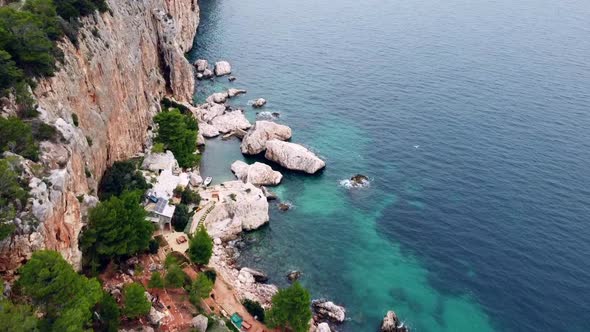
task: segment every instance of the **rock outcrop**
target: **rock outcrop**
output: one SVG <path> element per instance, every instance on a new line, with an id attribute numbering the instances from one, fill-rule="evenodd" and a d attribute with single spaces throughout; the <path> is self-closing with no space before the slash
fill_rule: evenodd
<path id="1" fill-rule="evenodd" d="M 264 152 L 266 149 L 266 145 L 267 141 L 275 139 L 284 141 L 290 139 L 292 135 L 291 129 L 287 126 L 268 121 L 256 121 L 254 128 L 246 134 L 241 143 L 241 150 L 243 154 L 255 155 Z"/>
<path id="2" fill-rule="evenodd" d="M 282 175 L 280 172 L 272 170 L 270 166 L 259 162 L 249 165 L 242 161 L 236 161 L 231 165 L 231 169 L 238 179 L 242 180 L 242 181 L 251 183 L 255 185 L 278 185 L 282 179 Z"/>
<path id="3" fill-rule="evenodd" d="M 211 121 L 211 125 L 212 125 L 221 133 L 228 133 L 232 131 L 239 130 L 248 130 L 251 126 L 250 122 L 246 118 L 242 110 L 235 110 L 234 111 L 226 112 L 222 115 L 216 117 Z"/>
<path id="4" fill-rule="evenodd" d="M 334 322 L 341 323 L 345 320 L 346 311 L 344 307 L 336 305 L 331 301 L 322 299 L 320 300 L 312 300 L 312 307 L 318 316 L 323 319 L 327 319 Z"/>
<path id="5" fill-rule="evenodd" d="M 191 320 L 191 325 L 196 331 L 201 332 L 205 332 L 207 329 L 208 322 L 208 318 L 206 316 L 199 314 Z"/>
<path id="6" fill-rule="evenodd" d="M 12 236 L 0 243 L 0 273 L 9 274 L 30 257 L 32 251 L 45 248 L 59 251 L 74 267 L 79 267 L 81 258 L 77 239 L 83 224 L 84 203 L 76 199 L 97 190 L 97 184 L 107 167 L 116 161 L 130 158 L 143 150 L 152 116 L 160 110 L 160 101 L 163 96 L 171 94 L 181 101 L 191 100 L 194 88 L 193 68 L 184 55 L 192 46 L 199 20 L 198 0 L 160 0 L 126 1 L 107 0 L 110 11 L 81 18 L 77 47 L 65 38 L 58 45 L 64 56 L 53 76 L 39 80 L 33 93 L 38 101 L 41 120 L 56 127 L 64 136 L 64 142 L 42 146 L 43 154 L 41 158 L 43 165 L 55 180 L 47 190 L 47 209 L 42 209 L 34 228 L 18 228 Z M 73 113 L 78 119 L 78 127 L 73 124 Z M 89 145 L 86 137 L 92 137 L 93 145 Z"/>
<path id="7" fill-rule="evenodd" d="M 391 311 L 388 311 L 383 319 L 380 329 L 381 332 L 407 332 L 410 330 L 401 322 L 400 322 L 395 312 L 390 310 Z"/>
<path id="8" fill-rule="evenodd" d="M 266 149 L 265 158 L 275 162 L 288 169 L 302 171 L 311 174 L 313 174 L 325 167 L 325 162 L 318 157 L 306 148 L 300 145 L 294 143 L 286 142 L 274 139 L 266 142 Z"/>
<path id="9" fill-rule="evenodd" d="M 318 324 L 316 328 L 315 332 L 331 332 L 331 330 L 328 324 L 324 322 L 319 324 Z"/>
<path id="10" fill-rule="evenodd" d="M 204 59 L 197 59 L 199 60 L 195 61 L 194 66 L 195 66 L 197 71 L 200 72 L 204 72 L 208 67 L 208 61 Z"/>
<path id="11" fill-rule="evenodd" d="M 260 271 L 251 268 L 245 267 L 240 270 L 240 273 L 245 272 L 246 272 L 252 276 L 256 282 L 260 282 L 263 283 L 267 281 L 268 281 L 268 276 L 264 273 Z"/>
<path id="12" fill-rule="evenodd" d="M 253 107 L 255 108 L 259 108 L 264 106 L 267 102 L 264 98 L 259 98 L 255 100 L 254 100 L 252 104 Z"/>
<path id="13" fill-rule="evenodd" d="M 239 89 L 231 88 L 227 90 L 227 93 L 230 98 L 237 96 L 241 94 L 243 94 L 247 93 L 247 91 L 242 89 Z"/>
<path id="14" fill-rule="evenodd" d="M 219 93 L 214 93 L 208 97 L 207 96 L 206 102 L 208 103 L 212 103 L 223 104 L 229 97 L 228 92 L 217 92 Z"/>
<path id="15" fill-rule="evenodd" d="M 231 72 L 231 66 L 229 62 L 225 61 L 219 61 L 215 63 L 214 72 L 216 76 L 220 76 L 229 75 Z"/>

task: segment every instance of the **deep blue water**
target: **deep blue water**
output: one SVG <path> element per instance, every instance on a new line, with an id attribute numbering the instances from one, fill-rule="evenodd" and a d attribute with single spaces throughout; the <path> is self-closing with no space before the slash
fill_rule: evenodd
<path id="1" fill-rule="evenodd" d="M 237 81 L 230 83 L 224 78 L 200 84 L 195 98 L 202 100 L 208 93 L 233 86 L 248 89 L 248 94 L 231 102 L 243 106 L 253 121 L 255 114 L 246 101 L 262 96 L 269 101 L 265 110 L 282 112 L 280 121 L 293 127 L 293 141 L 311 147 L 328 162 L 327 169 L 318 177 L 286 172 L 283 183 L 274 189 L 296 208 L 283 214 L 272 206 L 270 227 L 247 235 L 248 247 L 242 254 L 242 263 L 268 271 L 273 282 L 286 286 L 285 273 L 295 268 L 303 271 L 302 283 L 317 297 L 327 297 L 347 306 L 350 320 L 338 329 L 344 331 L 375 331 L 385 311 L 393 309 L 416 331 L 590 331 L 590 5 L 589 1 L 503 0 L 334 1 L 290 0 L 275 1 L 201 0 L 201 26 L 190 59 L 230 60 Z M 219 181 L 233 178 L 228 167 L 233 160 L 242 159 L 237 142 L 213 140 L 208 143 L 201 171 Z M 339 181 L 359 172 L 372 177 L 370 188 L 346 190 Z"/>

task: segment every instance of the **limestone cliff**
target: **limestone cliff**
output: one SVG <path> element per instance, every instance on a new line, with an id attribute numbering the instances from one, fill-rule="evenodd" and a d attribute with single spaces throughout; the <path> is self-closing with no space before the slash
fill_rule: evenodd
<path id="1" fill-rule="evenodd" d="M 158 111 L 160 99 L 167 94 L 179 100 L 190 101 L 194 88 L 194 73 L 184 54 L 191 48 L 199 21 L 199 11 L 197 0 L 138 0 L 130 1 L 108 0 L 110 11 L 83 18 L 77 46 L 68 40 L 59 43 L 65 57 L 54 76 L 40 81 L 34 91 L 44 121 L 55 126 L 65 138 L 59 144 L 42 142 L 42 162 L 48 171 L 43 179 L 33 177 L 31 182 L 32 214 L 36 222 L 24 226 L 22 220 L 13 237 L 0 243 L 0 273 L 8 274 L 29 258 L 32 251 L 43 248 L 58 250 L 75 266 L 79 266 L 81 257 L 78 247 L 78 236 L 83 224 L 83 217 L 87 208 L 94 203 L 97 184 L 105 169 L 115 161 L 129 158 L 142 151 L 153 115 Z"/>

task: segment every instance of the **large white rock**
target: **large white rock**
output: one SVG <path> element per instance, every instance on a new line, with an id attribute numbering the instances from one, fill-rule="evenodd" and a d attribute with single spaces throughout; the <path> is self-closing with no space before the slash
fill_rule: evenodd
<path id="1" fill-rule="evenodd" d="M 235 161 L 231 166 L 231 171 L 235 174 L 237 178 L 245 182 L 249 182 L 255 185 L 278 185 L 282 179 L 282 175 L 279 171 L 274 171 L 271 167 L 265 164 L 259 162 L 249 165 L 242 161 Z"/>
<path id="2" fill-rule="evenodd" d="M 207 201 L 214 201 L 215 205 L 205 218 L 204 223 L 208 231 L 213 238 L 218 237 L 224 240 L 236 235 L 242 230 L 253 230 L 258 228 L 270 221 L 268 212 L 269 204 L 261 189 L 250 183 L 245 183 L 241 181 L 229 181 L 222 184 L 210 187 L 205 191 L 201 192 L 202 203 L 207 205 Z M 214 192 L 216 197 L 212 198 Z"/>
<path id="3" fill-rule="evenodd" d="M 320 318 L 328 319 L 340 323 L 344 321 L 346 312 L 345 308 L 341 306 L 335 304 L 331 301 L 323 300 L 312 300 L 312 306 L 315 311 Z"/>
<path id="4" fill-rule="evenodd" d="M 206 68 L 202 73 L 202 74 L 201 78 L 204 79 L 209 79 L 209 78 L 213 77 L 213 71 L 208 68 Z"/>
<path id="5" fill-rule="evenodd" d="M 253 107 L 255 108 L 259 108 L 265 105 L 267 101 L 263 98 L 257 98 L 252 104 Z"/>
<path id="6" fill-rule="evenodd" d="M 266 149 L 265 158 L 275 162 L 288 169 L 302 171 L 311 174 L 315 173 L 325 167 L 325 162 L 318 157 L 306 148 L 298 144 L 273 139 L 266 142 Z"/>
<path id="7" fill-rule="evenodd" d="M 230 98 L 237 96 L 241 94 L 244 94 L 248 92 L 247 91 L 242 89 L 229 88 L 231 89 L 228 89 L 227 93 Z"/>
<path id="8" fill-rule="evenodd" d="M 226 61 L 218 61 L 220 62 L 216 62 L 215 65 L 214 71 L 216 76 L 220 76 L 227 75 L 231 73 L 231 65 Z"/>
<path id="9" fill-rule="evenodd" d="M 273 139 L 282 140 L 287 140 L 291 138 L 292 132 L 288 126 L 282 125 L 269 121 L 256 121 L 254 128 L 246 134 L 241 143 L 241 150 L 243 154 L 247 154 L 254 155 L 263 152 L 266 148 L 266 142 Z"/>
<path id="10" fill-rule="evenodd" d="M 208 61 L 204 59 L 198 59 L 194 64 L 198 72 L 201 72 L 205 71 L 208 67 Z"/>
<path id="11" fill-rule="evenodd" d="M 210 123 L 221 133 L 227 133 L 231 131 L 239 129 L 246 130 L 250 128 L 251 126 L 250 122 L 248 121 L 241 110 L 234 110 L 236 111 L 227 112 L 220 116 L 215 117 Z"/>
<path id="12" fill-rule="evenodd" d="M 328 324 L 328 323 L 323 322 L 323 323 L 318 324 L 317 328 L 316 328 L 315 332 L 331 332 L 331 330 Z"/>
<path id="13" fill-rule="evenodd" d="M 206 316 L 199 314 L 199 315 L 195 317 L 191 320 L 191 324 L 194 329 L 199 332 L 205 332 L 207 329 L 208 322 L 208 318 Z"/>
<path id="14" fill-rule="evenodd" d="M 189 182 L 191 186 L 199 186 L 201 183 L 202 185 L 203 180 L 198 171 L 194 171 L 189 174 Z"/>
<path id="15" fill-rule="evenodd" d="M 204 108 L 200 108 L 200 117 L 204 122 L 208 122 L 212 121 L 215 117 L 222 115 L 225 111 L 225 106 L 222 104 L 217 104 L 213 103 L 208 105 Z"/>
<path id="16" fill-rule="evenodd" d="M 201 122 L 200 124 L 199 122 L 199 133 L 203 135 L 204 137 L 209 138 L 215 137 L 219 135 L 220 133 L 218 129 L 216 127 L 205 122 Z"/>
<path id="17" fill-rule="evenodd" d="M 226 102 L 229 97 L 228 92 L 217 92 L 219 93 L 214 93 L 211 95 L 207 97 L 206 102 L 209 103 L 213 103 L 222 104 Z"/>
<path id="18" fill-rule="evenodd" d="M 243 269 L 239 271 L 238 279 L 239 281 L 245 284 L 251 284 L 255 282 L 255 280 L 252 274 L 251 274 L 247 271 Z"/>

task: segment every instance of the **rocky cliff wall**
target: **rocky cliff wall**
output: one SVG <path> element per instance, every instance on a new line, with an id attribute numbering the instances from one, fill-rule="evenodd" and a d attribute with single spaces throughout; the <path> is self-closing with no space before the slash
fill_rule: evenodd
<path id="1" fill-rule="evenodd" d="M 23 215 L 16 219 L 17 230 L 11 238 L 0 243 L 0 272 L 8 276 L 36 250 L 43 248 L 57 250 L 75 266 L 80 266 L 81 256 L 78 246 L 78 235 L 83 225 L 86 209 L 96 203 L 95 195 L 99 178 L 113 162 L 129 158 L 142 151 L 153 115 L 159 110 L 159 101 L 165 95 L 171 95 L 180 100 L 190 101 L 194 88 L 193 68 L 183 56 L 192 45 L 199 21 L 199 11 L 197 0 L 108 0 L 110 11 L 85 18 L 79 33 L 77 47 L 69 40 L 60 43 L 65 57 L 54 77 L 41 80 L 34 91 L 44 121 L 55 126 L 65 138 L 59 143 L 42 142 L 42 162 L 47 171 L 43 176 L 31 172 L 32 218 Z"/>

